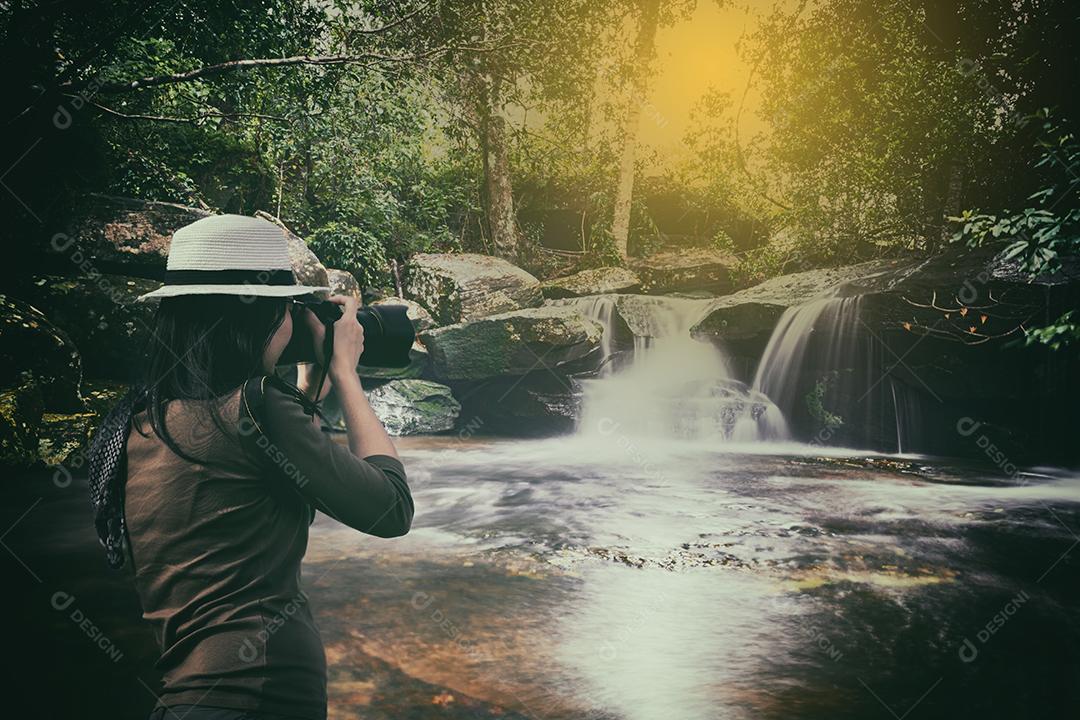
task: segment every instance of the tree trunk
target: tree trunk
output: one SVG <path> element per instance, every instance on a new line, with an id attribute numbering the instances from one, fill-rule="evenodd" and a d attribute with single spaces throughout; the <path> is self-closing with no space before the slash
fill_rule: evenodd
<path id="1" fill-rule="evenodd" d="M 959 157 L 954 156 L 949 168 L 949 175 L 942 212 L 940 233 L 936 247 L 930 249 L 935 252 L 949 243 L 953 234 L 953 227 L 947 218 L 959 216 L 962 210 L 962 202 L 965 177 L 964 164 Z"/>
<path id="2" fill-rule="evenodd" d="M 481 142 L 486 194 L 486 213 L 496 255 L 515 262 L 520 254 L 520 237 L 518 233 L 514 208 L 507 136 L 506 121 L 501 112 L 499 80 L 487 75 L 482 78 L 483 88 L 481 95 Z"/>
<path id="3" fill-rule="evenodd" d="M 612 233 L 618 253 L 625 260 L 628 256 L 628 240 L 633 193 L 639 128 L 642 104 L 645 100 L 648 84 L 649 68 L 654 50 L 658 22 L 659 0 L 642 0 L 640 7 L 640 17 L 634 55 L 634 67 L 630 82 L 630 91 L 627 103 L 623 132 L 624 140 L 620 162 L 612 226 Z"/>

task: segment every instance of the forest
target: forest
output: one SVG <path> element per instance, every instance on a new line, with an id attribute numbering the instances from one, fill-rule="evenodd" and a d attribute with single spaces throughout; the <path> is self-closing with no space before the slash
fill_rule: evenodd
<path id="1" fill-rule="evenodd" d="M 160 339 L 155 307 L 136 298 L 161 287 L 174 231 L 219 214 L 257 217 L 282 229 L 297 284 L 328 288 L 370 308 L 405 305 L 412 343 L 400 368 L 355 364 L 360 389 L 401 454 L 417 508 L 411 532 L 390 542 L 352 535 L 324 512 L 305 529 L 303 610 L 319 625 L 326 652 L 328 717 L 572 719 L 1067 717 L 1080 701 L 1076 548 L 1080 543 L 1080 140 L 1080 6 L 1069 0 L 116 0 L 0 2 L 0 54 L 6 73 L 0 191 L 7 262 L 0 263 L 0 464 L 12 478 L 0 507 L 3 576 L 18 588 L 13 648 L 27 648 L 16 698 L 25 718 L 87 713 L 86 696 L 104 691 L 117 705 L 91 707 L 91 717 L 145 717 L 163 691 L 157 648 L 129 582 L 106 569 L 85 507 L 91 438 L 132 388 Z M 338 389 L 322 401 L 318 431 L 347 447 L 349 413 Z M 301 370 L 283 363 L 275 373 L 300 386 Z"/>

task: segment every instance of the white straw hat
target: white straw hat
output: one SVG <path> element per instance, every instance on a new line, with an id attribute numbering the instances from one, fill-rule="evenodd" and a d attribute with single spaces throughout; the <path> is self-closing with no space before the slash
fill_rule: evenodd
<path id="1" fill-rule="evenodd" d="M 240 215 L 225 214 L 206 217 L 176 230 L 173 234 L 169 250 L 163 286 L 138 298 L 144 300 L 187 295 L 221 294 L 275 297 L 287 297 L 328 290 L 326 286 L 308 286 L 297 284 L 292 272 L 287 237 L 284 230 L 268 220 Z"/>

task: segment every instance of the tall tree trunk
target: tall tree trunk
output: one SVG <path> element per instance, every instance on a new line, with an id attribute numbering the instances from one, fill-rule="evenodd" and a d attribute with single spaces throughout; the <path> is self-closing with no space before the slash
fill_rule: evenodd
<path id="1" fill-rule="evenodd" d="M 514 208 L 507 136 L 506 121 L 501 112 L 499 80 L 489 75 L 483 78 L 484 88 L 481 111 L 481 141 L 486 190 L 488 222 L 495 248 L 495 254 L 512 261 L 517 260 L 520 252 L 520 237 L 518 233 Z"/>
<path id="2" fill-rule="evenodd" d="M 648 86 L 649 68 L 654 51 L 659 9 L 659 0 L 642 0 L 639 6 L 640 16 L 634 54 L 634 66 L 631 78 L 623 129 L 623 147 L 620 162 L 612 226 L 612 234 L 619 254 L 625 260 L 628 255 L 628 240 L 634 184 L 639 128 L 642 104 L 645 100 Z"/>
<path id="3" fill-rule="evenodd" d="M 935 247 L 930 248 L 931 252 L 935 252 L 949 243 L 953 233 L 953 227 L 947 218 L 951 216 L 955 217 L 961 215 L 965 176 L 965 168 L 962 158 L 955 154 L 949 166 L 949 175 L 942 212 L 940 231 L 938 241 Z"/>

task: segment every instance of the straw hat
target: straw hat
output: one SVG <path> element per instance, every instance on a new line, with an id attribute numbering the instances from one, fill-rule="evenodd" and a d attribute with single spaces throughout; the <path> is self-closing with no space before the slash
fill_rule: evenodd
<path id="1" fill-rule="evenodd" d="M 287 238 L 284 230 L 268 220 L 240 215 L 225 214 L 206 217 L 176 230 L 173 234 L 169 250 L 163 287 L 137 298 L 143 300 L 189 295 L 220 294 L 275 297 L 287 297 L 328 290 L 326 286 L 309 286 L 297 284 L 292 271 Z"/>

